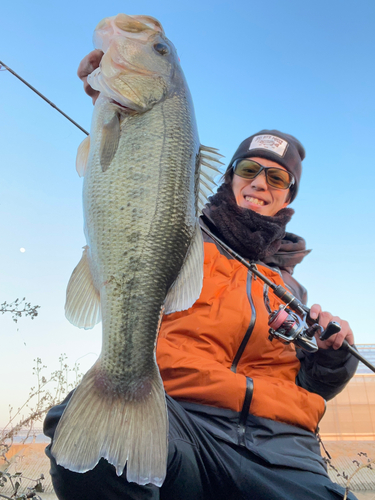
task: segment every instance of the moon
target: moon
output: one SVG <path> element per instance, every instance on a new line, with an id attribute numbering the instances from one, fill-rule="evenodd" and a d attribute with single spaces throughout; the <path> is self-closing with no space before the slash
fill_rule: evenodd
<path id="1" fill-rule="evenodd" d="M 23 253 L 25 253 L 26 249 L 25 251 L 25 248 L 21 247 L 23 248 L 20 248 L 20 252 Z"/>

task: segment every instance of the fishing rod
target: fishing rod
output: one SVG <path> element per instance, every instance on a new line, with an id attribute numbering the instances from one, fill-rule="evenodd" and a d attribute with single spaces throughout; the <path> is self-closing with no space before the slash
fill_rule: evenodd
<path id="1" fill-rule="evenodd" d="M 33 91 L 66 118 L 78 128 L 87 135 L 89 135 L 89 133 L 76 122 L 66 114 L 47 98 L 30 84 L 15 72 L 9 67 L 2 62 L 0 60 L 0 70 L 2 67 L 4 68 L 12 74 Z"/>
<path id="2" fill-rule="evenodd" d="M 341 328 L 339 324 L 335 322 L 330 322 L 325 329 L 316 323 L 309 315 L 310 309 L 301 302 L 281 285 L 276 285 L 265 276 L 258 270 L 255 262 L 248 262 L 207 229 L 202 226 L 202 230 L 215 241 L 232 256 L 246 267 L 272 289 L 274 294 L 284 302 L 285 306 L 281 306 L 280 309 L 271 313 L 269 320 L 270 331 L 270 339 L 277 338 L 285 343 L 295 343 L 296 345 L 309 352 L 314 352 L 318 349 L 315 338 L 316 332 L 320 333 L 320 340 L 326 340 L 334 334 L 339 332 Z M 90 135 L 87 131 L 60 109 L 41 93 L 8 66 L 0 60 L 0 71 L 3 67 L 12 74 L 60 113 L 78 128 L 87 135 Z M 362 356 L 344 339 L 340 349 L 347 350 L 371 370 L 375 373 L 375 367 Z M 295 313 L 288 311 L 287 307 Z"/>
<path id="3" fill-rule="evenodd" d="M 286 344 L 293 342 L 299 347 L 309 352 L 316 352 L 318 348 L 314 334 L 318 333 L 320 340 L 324 341 L 341 330 L 341 326 L 336 322 L 329 322 L 325 329 L 310 317 L 310 309 L 301 302 L 289 291 L 280 285 L 277 285 L 271 281 L 259 271 L 255 262 L 248 262 L 209 230 L 208 228 L 200 226 L 202 230 L 228 253 L 242 264 L 265 283 L 284 304 L 277 310 L 272 312 L 269 317 L 270 335 L 270 340 L 276 338 Z M 340 349 L 345 350 L 354 356 L 371 370 L 375 373 L 375 367 L 344 339 Z"/>

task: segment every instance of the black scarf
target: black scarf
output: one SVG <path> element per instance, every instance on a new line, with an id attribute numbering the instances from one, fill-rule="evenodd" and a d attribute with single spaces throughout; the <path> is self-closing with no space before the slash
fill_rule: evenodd
<path id="1" fill-rule="evenodd" d="M 285 227 L 294 213 L 294 209 L 286 208 L 282 209 L 273 217 L 261 215 L 251 210 L 238 206 L 233 193 L 231 185 L 227 184 L 222 184 L 219 188 L 216 194 L 209 198 L 209 202 L 203 211 L 205 223 L 211 221 L 222 237 L 229 246 L 243 257 L 255 261 L 263 260 L 270 256 L 274 255 L 279 249 L 283 238 L 285 234 Z"/>

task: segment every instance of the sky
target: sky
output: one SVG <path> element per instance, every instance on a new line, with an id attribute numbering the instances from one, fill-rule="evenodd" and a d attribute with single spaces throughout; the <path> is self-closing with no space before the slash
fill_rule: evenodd
<path id="1" fill-rule="evenodd" d="M 309 290 L 309 304 L 318 303 L 325 309 L 349 321 L 358 343 L 375 343 L 375 328 L 372 323 L 375 243 L 375 163 L 374 159 L 375 119 L 374 81 L 375 3 L 368 0 L 313 0 L 270 0 L 266 2 L 193 0 L 187 2 L 138 0 L 136 4 L 115 0 L 108 2 L 63 1 L 3 2 L 1 9 L 0 60 L 18 73 L 88 131 L 93 108 L 76 74 L 79 62 L 92 48 L 92 32 L 100 19 L 120 13 L 152 15 L 161 22 L 167 36 L 176 46 L 193 98 L 201 144 L 218 148 L 228 161 L 242 140 L 263 129 L 275 129 L 297 136 L 307 151 L 298 198 L 291 205 L 296 210 L 287 230 L 304 237 L 311 252 L 295 270 L 295 277 Z M 0 189 L 0 303 L 24 297 L 34 305 L 40 305 L 40 315 L 33 321 L 25 317 L 15 325 L 9 315 L 0 316 L 1 379 L 0 427 L 6 424 L 9 403 L 16 408 L 24 401 L 34 381 L 32 374 L 33 360 L 39 357 L 47 367 L 46 373 L 57 369 L 60 354 L 65 353 L 71 366 L 78 361 L 83 373 L 94 363 L 101 350 L 101 326 L 85 331 L 72 326 L 64 317 L 65 289 L 71 273 L 78 262 L 85 244 L 81 202 L 82 179 L 75 172 L 75 155 L 84 134 L 7 71 L 0 73 L 0 149 L 1 174 Z"/>

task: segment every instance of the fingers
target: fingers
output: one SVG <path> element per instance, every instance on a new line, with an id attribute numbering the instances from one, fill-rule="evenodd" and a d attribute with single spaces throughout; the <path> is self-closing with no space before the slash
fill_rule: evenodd
<path id="1" fill-rule="evenodd" d="M 95 49 L 85 56 L 80 63 L 77 72 L 78 77 L 82 80 L 88 76 L 91 73 L 98 67 L 103 56 L 103 52 L 101 50 Z"/>
<path id="2" fill-rule="evenodd" d="M 332 347 L 335 351 L 340 348 L 345 339 L 350 345 L 354 345 L 354 336 L 352 331 L 348 322 L 336 316 L 332 316 L 330 320 L 339 323 L 341 327 L 341 331 L 336 334 L 331 336 L 330 338 L 325 341 L 327 346 Z"/>
<path id="3" fill-rule="evenodd" d="M 333 318 L 335 317 L 330 313 L 326 311 L 321 311 L 319 315 L 319 324 L 325 328 L 326 328 L 329 322 L 331 321 L 335 321 Z"/>
<path id="4" fill-rule="evenodd" d="M 312 319 L 316 320 L 319 316 L 322 310 L 320 305 L 319 304 L 315 304 L 311 306 L 309 315 Z"/>
<path id="5" fill-rule="evenodd" d="M 101 50 L 95 49 L 83 58 L 79 65 L 77 73 L 78 77 L 83 81 L 84 87 L 85 92 L 91 97 L 94 105 L 99 95 L 99 92 L 95 90 L 88 84 L 87 79 L 88 75 L 92 73 L 95 69 L 99 67 L 100 62 L 103 56 L 103 52 Z"/>
<path id="6" fill-rule="evenodd" d="M 84 89 L 87 95 L 88 94 L 91 98 L 92 96 L 92 101 L 94 105 L 96 101 L 99 96 L 100 92 L 94 89 L 89 85 L 87 81 L 87 76 L 86 79 L 82 80 L 84 81 Z"/>
<path id="7" fill-rule="evenodd" d="M 344 320 L 337 316 L 334 316 L 330 313 L 326 311 L 322 311 L 320 305 L 314 304 L 311 308 L 310 312 L 310 316 L 315 320 L 319 315 L 319 324 L 324 328 L 326 328 L 329 322 L 333 321 L 337 323 L 341 326 L 341 331 L 333 335 L 328 339 L 322 342 L 317 335 L 317 341 L 319 348 L 325 349 L 332 348 L 336 350 L 340 348 L 345 339 L 350 345 L 354 345 L 354 336 L 352 331 L 348 322 Z M 315 317 L 314 319 L 313 314 Z"/>

